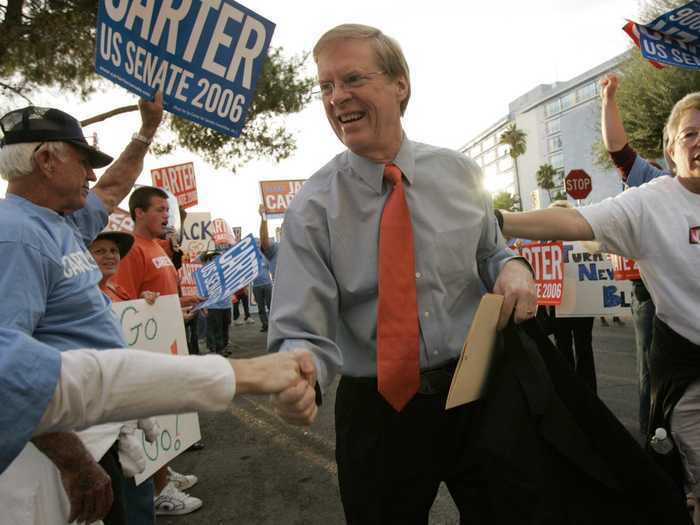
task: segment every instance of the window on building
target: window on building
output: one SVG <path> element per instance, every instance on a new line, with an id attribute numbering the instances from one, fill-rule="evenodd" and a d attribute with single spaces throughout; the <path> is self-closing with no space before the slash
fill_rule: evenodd
<path id="1" fill-rule="evenodd" d="M 509 154 L 510 148 L 510 146 L 503 144 L 499 144 L 497 148 L 497 156 L 500 158 Z"/>
<path id="2" fill-rule="evenodd" d="M 469 156 L 474 159 L 481 153 L 481 145 L 482 144 L 478 143 L 476 145 L 472 146 L 472 147 L 469 151 Z"/>
<path id="3" fill-rule="evenodd" d="M 580 102 L 596 97 L 596 82 L 591 82 L 577 89 L 576 94 L 577 101 Z"/>
<path id="4" fill-rule="evenodd" d="M 549 164 L 551 164 L 555 169 L 562 168 L 563 168 L 564 164 L 564 160 L 563 155 L 562 153 L 556 153 L 549 156 Z"/>
<path id="5" fill-rule="evenodd" d="M 552 135 L 550 134 L 558 133 L 560 130 L 560 120 L 561 119 L 558 118 L 547 121 L 545 124 L 546 131 L 547 135 Z"/>
<path id="6" fill-rule="evenodd" d="M 545 107 L 545 116 L 548 117 L 555 115 L 561 111 L 561 104 L 559 98 L 548 103 Z"/>
<path id="7" fill-rule="evenodd" d="M 496 158 L 496 149 L 491 149 L 483 154 L 484 164 L 489 164 L 493 162 Z"/>
<path id="8" fill-rule="evenodd" d="M 494 163 L 486 166 L 483 170 L 484 176 L 488 178 L 496 176 L 498 174 L 498 170 L 497 165 Z"/>
<path id="9" fill-rule="evenodd" d="M 549 138 L 548 139 L 547 143 L 549 152 L 553 152 L 561 149 L 562 147 L 561 135 L 556 135 Z"/>
<path id="10" fill-rule="evenodd" d="M 513 160 L 510 156 L 506 156 L 499 159 L 498 164 L 499 171 L 503 172 L 512 168 L 514 163 L 513 164 Z"/>
<path id="11" fill-rule="evenodd" d="M 574 106 L 576 102 L 576 93 L 572 91 L 568 93 L 561 97 L 561 107 L 562 111 L 570 108 Z"/>
<path id="12" fill-rule="evenodd" d="M 490 135 L 489 137 L 485 138 L 482 142 L 482 146 L 483 150 L 485 150 L 492 147 L 496 145 L 496 135 Z"/>

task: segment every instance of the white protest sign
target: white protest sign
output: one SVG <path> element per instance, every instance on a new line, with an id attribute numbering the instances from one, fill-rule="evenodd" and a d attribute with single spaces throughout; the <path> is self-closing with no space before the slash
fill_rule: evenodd
<path id="1" fill-rule="evenodd" d="M 606 254 L 594 254 L 587 251 L 583 244 L 566 242 L 564 246 L 564 291 L 561 304 L 556 307 L 556 317 L 587 317 L 625 315 L 629 314 L 633 287 L 629 281 L 614 281 L 614 272 L 612 264 Z"/>
<path id="2" fill-rule="evenodd" d="M 113 303 L 112 309 L 120 321 L 127 345 L 138 349 L 168 354 L 188 355 L 187 344 L 178 295 L 159 296 L 154 305 L 149 305 L 143 300 L 128 301 Z M 144 472 L 134 477 L 138 485 L 201 438 L 198 417 L 196 413 L 189 414 L 158 416 L 158 422 L 162 432 L 154 444 L 148 443 L 142 435 L 142 443 L 147 460 Z"/>
<path id="3" fill-rule="evenodd" d="M 182 240 L 181 247 L 184 253 L 192 259 L 201 253 L 215 248 L 215 243 L 212 225 L 211 214 L 208 212 L 194 212 L 188 213 L 182 228 Z"/>

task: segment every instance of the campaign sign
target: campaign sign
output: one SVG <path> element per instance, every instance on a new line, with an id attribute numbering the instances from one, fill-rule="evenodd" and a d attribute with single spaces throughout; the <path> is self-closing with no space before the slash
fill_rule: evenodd
<path id="1" fill-rule="evenodd" d="M 614 280 L 632 280 L 641 279 L 639 269 L 635 261 L 619 255 L 609 254 L 610 259 L 613 267 Z"/>
<path id="2" fill-rule="evenodd" d="M 204 252 L 215 249 L 215 245 L 212 226 L 211 214 L 208 212 L 196 212 L 194 213 L 188 213 L 182 228 L 182 239 L 181 248 L 186 255 L 192 259 Z"/>
<path id="3" fill-rule="evenodd" d="M 171 193 L 177 198 L 178 204 L 184 208 L 192 207 L 198 203 L 197 189 L 193 162 L 181 164 L 151 170 L 152 182 L 154 186 L 168 190 Z"/>
<path id="4" fill-rule="evenodd" d="M 235 244 L 233 232 L 228 224 L 223 218 L 212 219 L 212 224 L 213 234 L 215 245 L 231 245 Z"/>
<path id="5" fill-rule="evenodd" d="M 564 289 L 561 304 L 556 307 L 556 317 L 580 317 L 624 315 L 629 314 L 633 287 L 631 281 L 614 281 L 614 271 L 612 265 L 606 254 L 588 252 L 582 243 L 576 242 L 565 242 L 563 246 L 564 274 Z"/>
<path id="6" fill-rule="evenodd" d="M 283 217 L 289 205 L 296 194 L 305 182 L 305 180 L 279 180 L 275 181 L 260 181 L 260 187 L 266 214 L 273 218 L 279 218 Z"/>
<path id="7" fill-rule="evenodd" d="M 143 299 L 112 303 L 112 310 L 120 321 L 126 343 L 131 348 L 167 354 L 188 355 L 186 338 L 178 295 L 159 296 L 154 305 L 148 305 Z M 152 476 L 160 467 L 167 464 L 201 438 L 198 417 L 196 413 L 158 416 L 157 420 L 162 431 L 154 443 L 148 443 L 140 430 L 143 449 L 146 457 L 146 469 L 135 477 L 137 485 Z"/>
<path id="8" fill-rule="evenodd" d="M 234 243 L 236 243 L 240 241 L 242 237 L 242 228 L 239 226 L 232 228 Z"/>
<path id="9" fill-rule="evenodd" d="M 523 245 L 518 248 L 519 253 L 530 263 L 534 273 L 537 290 L 538 304 L 545 305 L 557 305 L 561 303 L 563 291 L 563 242 L 537 242 Z"/>
<path id="10" fill-rule="evenodd" d="M 623 28 L 632 38 L 639 47 L 643 57 L 657 64 L 662 64 L 696 70 L 700 69 L 700 6 L 700 1 L 697 0 L 663 14 L 647 25 L 629 23 Z"/>
<path id="11" fill-rule="evenodd" d="M 164 93 L 164 108 L 188 120 L 234 137 L 239 136 L 245 122 L 248 109 L 255 92 L 256 82 L 262 70 L 275 25 L 261 16 L 232 0 L 164 2 L 133 0 L 104 0 L 99 2 L 96 38 L 96 72 L 137 95 L 150 99 L 158 89 Z"/>
<path id="12" fill-rule="evenodd" d="M 195 272 L 195 279 L 199 295 L 208 298 L 200 304 L 196 308 L 204 308 L 234 294 L 238 290 L 246 286 L 254 280 L 258 275 L 262 256 L 252 235 L 249 234 L 238 243 Z"/>
<path id="13" fill-rule="evenodd" d="M 188 296 L 197 295 L 198 293 L 194 273 L 203 266 L 199 263 L 188 262 L 182 264 L 181 268 L 178 271 L 179 282 L 182 296 Z"/>
<path id="14" fill-rule="evenodd" d="M 115 208 L 113 212 L 109 215 L 107 224 L 104 230 L 111 231 L 133 233 L 134 227 L 134 223 L 128 211 L 123 210 L 119 208 Z"/>

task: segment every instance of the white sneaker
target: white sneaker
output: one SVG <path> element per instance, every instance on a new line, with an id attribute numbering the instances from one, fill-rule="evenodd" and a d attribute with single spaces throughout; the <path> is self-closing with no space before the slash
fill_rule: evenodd
<path id="1" fill-rule="evenodd" d="M 173 484 L 177 490 L 184 491 L 190 488 L 195 485 L 198 481 L 197 476 L 191 474 L 189 475 L 180 474 L 169 467 L 167 467 L 168 473 L 168 478 L 169 482 Z"/>
<path id="2" fill-rule="evenodd" d="M 244 321 L 248 324 L 253 324 L 256 322 L 250 317 Z"/>
<path id="3" fill-rule="evenodd" d="M 244 321 L 240 319 L 238 319 L 234 321 L 234 325 L 238 325 L 239 326 L 244 324 Z"/>
<path id="4" fill-rule="evenodd" d="M 172 482 L 169 482 L 162 491 L 160 495 L 154 499 L 155 515 L 181 515 L 188 514 L 202 507 L 203 502 L 199 498 L 193 497 L 177 489 Z"/>

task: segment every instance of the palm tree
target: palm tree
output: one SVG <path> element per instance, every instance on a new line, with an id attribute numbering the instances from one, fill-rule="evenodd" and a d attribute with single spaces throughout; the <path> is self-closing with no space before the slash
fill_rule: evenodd
<path id="1" fill-rule="evenodd" d="M 519 199 L 517 195 L 513 195 L 508 192 L 504 191 L 496 194 L 492 197 L 493 207 L 495 209 L 510 211 L 521 211 Z"/>
<path id="2" fill-rule="evenodd" d="M 552 201 L 551 190 L 556 187 L 555 178 L 557 175 L 557 170 L 550 164 L 543 164 L 538 169 L 536 173 L 536 180 L 539 187 L 547 191 L 550 202 Z"/>
<path id="3" fill-rule="evenodd" d="M 514 122 L 509 124 L 505 131 L 501 134 L 499 143 L 510 147 L 509 154 L 513 160 L 515 177 L 517 186 L 518 197 L 521 199 L 520 184 L 517 166 L 517 158 L 526 152 L 527 144 L 527 133 L 517 127 Z"/>

